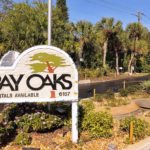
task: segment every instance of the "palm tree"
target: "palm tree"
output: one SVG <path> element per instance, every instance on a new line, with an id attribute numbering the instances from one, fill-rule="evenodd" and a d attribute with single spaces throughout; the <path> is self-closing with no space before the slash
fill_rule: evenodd
<path id="1" fill-rule="evenodd" d="M 117 23 L 116 23 L 112 32 L 110 36 L 109 43 L 110 41 L 111 48 L 115 54 L 115 60 L 116 60 L 115 64 L 116 74 L 119 75 L 119 53 L 122 49 L 123 46 L 122 41 L 122 31 L 123 33 L 122 23 L 121 21 L 117 21 Z"/>
<path id="2" fill-rule="evenodd" d="M 117 74 L 119 74 L 118 65 L 119 67 L 118 62 L 119 58 L 118 55 L 118 51 L 120 46 L 119 45 L 119 39 L 118 35 L 122 30 L 122 23 L 119 21 L 115 22 L 114 18 L 102 18 L 96 25 L 95 27 L 97 32 L 97 42 L 98 42 L 100 47 L 102 48 L 103 58 L 103 66 L 105 69 L 106 65 L 106 61 L 108 46 L 109 42 L 112 42 L 112 36 L 114 39 L 113 46 L 115 50 L 116 56 L 116 68 Z"/>
<path id="3" fill-rule="evenodd" d="M 83 51 L 86 45 L 88 48 L 89 43 L 90 45 L 93 37 L 93 26 L 90 22 L 84 21 L 80 21 L 76 24 L 75 28 L 76 32 L 75 33 L 75 37 L 78 39 L 79 43 L 79 51 L 78 53 L 79 57 L 78 64 L 80 60 L 83 56 Z"/>
<path id="4" fill-rule="evenodd" d="M 128 50 L 129 48 L 131 52 L 130 59 L 128 65 L 128 71 L 131 76 L 132 74 L 132 70 L 133 72 L 132 66 L 133 68 L 133 63 L 135 56 L 135 55 L 139 54 L 146 53 L 148 49 L 148 43 L 144 40 L 143 39 L 142 35 L 145 31 L 145 28 L 139 23 L 132 23 L 128 25 L 126 29 L 127 35 L 130 41 L 129 40 Z"/>

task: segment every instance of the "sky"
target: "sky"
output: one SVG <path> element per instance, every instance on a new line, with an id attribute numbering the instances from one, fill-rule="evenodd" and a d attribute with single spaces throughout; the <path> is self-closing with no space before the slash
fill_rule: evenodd
<path id="1" fill-rule="evenodd" d="M 138 20 L 137 16 L 136 16 L 138 12 L 141 12 L 141 23 L 145 26 L 150 30 L 150 0 L 66 0 L 69 14 L 69 18 L 71 22 L 75 22 L 75 23 L 81 20 L 89 21 L 93 23 L 94 24 L 99 21 L 100 21 L 102 17 L 114 17 L 117 22 L 119 20 L 123 22 L 123 27 L 125 28 L 127 25 L 128 24 L 132 22 L 137 22 Z M 13 0 L 16 2 L 22 2 L 25 0 Z M 52 0 L 53 4 L 54 4 L 56 0 Z"/>

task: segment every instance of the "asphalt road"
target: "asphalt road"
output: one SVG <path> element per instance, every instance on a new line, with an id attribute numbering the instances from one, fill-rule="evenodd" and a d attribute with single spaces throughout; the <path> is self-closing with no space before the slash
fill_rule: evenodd
<path id="1" fill-rule="evenodd" d="M 79 84 L 79 96 L 80 100 L 82 98 L 87 98 L 93 96 L 93 90 L 96 89 L 96 93 L 102 93 L 108 90 L 108 89 L 112 89 L 114 91 L 118 91 L 116 90 L 123 87 L 123 83 L 125 79 L 126 85 L 126 86 L 130 86 L 131 85 L 136 84 L 145 80 L 150 80 L 150 75 L 145 75 L 147 76 L 137 77 L 133 77 L 121 79 L 118 80 L 104 81 L 89 83 Z"/>

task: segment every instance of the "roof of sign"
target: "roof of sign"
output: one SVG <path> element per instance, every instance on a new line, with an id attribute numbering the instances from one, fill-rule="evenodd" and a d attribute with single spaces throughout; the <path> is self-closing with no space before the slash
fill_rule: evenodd
<path id="1" fill-rule="evenodd" d="M 0 66 L 12 66 L 19 55 L 20 53 L 16 51 L 11 51 L 13 50 L 9 51 L 6 53 L 5 53 L 0 62 Z"/>

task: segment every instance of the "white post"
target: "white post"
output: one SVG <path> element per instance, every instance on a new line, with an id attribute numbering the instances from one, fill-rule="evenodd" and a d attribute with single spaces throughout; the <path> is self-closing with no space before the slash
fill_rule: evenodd
<path id="1" fill-rule="evenodd" d="M 51 24 L 52 10 L 52 1 L 50 0 L 48 0 L 48 44 L 50 47 L 51 43 L 51 25 L 53 24 Z"/>
<path id="2" fill-rule="evenodd" d="M 72 139 L 73 143 L 78 143 L 78 102 L 72 102 Z"/>
<path id="3" fill-rule="evenodd" d="M 52 10 L 52 0 L 48 0 L 48 44 L 50 47 L 51 43 L 51 24 Z M 50 112 L 50 103 L 48 103 L 48 109 Z"/>

